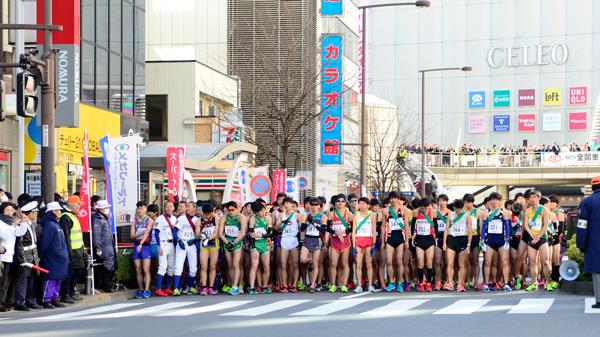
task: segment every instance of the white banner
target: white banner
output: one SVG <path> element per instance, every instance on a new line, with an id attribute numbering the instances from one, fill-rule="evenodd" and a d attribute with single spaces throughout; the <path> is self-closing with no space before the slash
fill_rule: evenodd
<path id="1" fill-rule="evenodd" d="M 139 166 L 139 156 L 138 145 L 141 144 L 141 137 L 134 135 L 133 136 L 114 138 L 109 139 L 110 157 L 110 170 L 112 193 L 112 199 L 114 211 L 114 217 L 116 226 L 130 225 L 135 217 L 136 205 L 138 198 Z"/>
<path id="2" fill-rule="evenodd" d="M 285 191 L 286 195 L 299 203 L 300 203 L 300 189 L 298 185 L 298 178 L 294 178 L 288 177 L 286 178 Z"/>
<path id="3" fill-rule="evenodd" d="M 252 198 L 249 188 L 250 177 L 249 170 L 247 167 L 240 167 L 238 171 L 238 178 L 239 180 L 242 197 L 242 201 L 244 204 L 248 202 L 253 201 Z"/>
<path id="4" fill-rule="evenodd" d="M 568 166 L 573 167 L 600 166 L 600 152 L 562 152 L 557 155 L 551 152 L 543 153 L 542 167 L 563 167 Z"/>

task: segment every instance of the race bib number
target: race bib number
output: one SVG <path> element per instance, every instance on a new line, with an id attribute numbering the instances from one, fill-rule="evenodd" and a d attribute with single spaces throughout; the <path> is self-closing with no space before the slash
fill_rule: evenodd
<path id="1" fill-rule="evenodd" d="M 523 229 L 518 222 L 514 222 L 516 223 L 512 223 L 512 227 L 513 231 L 515 234 L 515 236 L 521 236 L 523 231 Z"/>
<path id="2" fill-rule="evenodd" d="M 340 224 L 341 223 L 337 223 L 332 226 L 333 231 L 336 232 L 340 231 L 345 232 L 346 229 L 345 229 L 344 225 Z"/>
<path id="3" fill-rule="evenodd" d="M 587 220 L 585 220 L 579 219 L 577 224 L 577 228 L 583 229 L 587 229 L 588 225 L 588 224 Z"/>
<path id="4" fill-rule="evenodd" d="M 139 227 L 137 228 L 136 229 L 136 239 L 137 239 L 141 240 L 145 232 L 145 229 L 147 228 Z"/>
<path id="5" fill-rule="evenodd" d="M 263 236 L 267 234 L 267 233 L 266 229 L 261 227 L 262 228 L 256 228 L 255 227 L 254 232 L 258 234 L 262 234 Z"/>
<path id="6" fill-rule="evenodd" d="M 190 225 L 184 224 L 181 228 L 179 232 L 180 235 L 182 239 L 189 240 L 191 240 L 195 238 L 195 234 L 193 230 Z"/>
<path id="7" fill-rule="evenodd" d="M 390 231 L 402 230 L 401 225 L 401 224 L 393 218 L 392 218 L 388 219 L 388 220 Z"/>
<path id="8" fill-rule="evenodd" d="M 537 234 L 541 233 L 542 226 L 542 222 L 540 218 L 535 221 L 530 222 L 530 228 L 534 234 Z"/>
<path id="9" fill-rule="evenodd" d="M 366 221 L 359 230 L 358 230 L 356 235 L 362 237 L 370 237 L 371 235 L 371 223 L 370 221 Z"/>
<path id="10" fill-rule="evenodd" d="M 312 236 L 314 237 L 319 236 L 320 232 L 318 230 L 316 226 L 311 224 L 311 225 L 308 226 L 306 232 L 307 235 Z"/>
<path id="11" fill-rule="evenodd" d="M 234 238 L 239 236 L 240 230 L 235 226 L 225 226 L 225 235 L 229 237 L 234 237 Z"/>
<path id="12" fill-rule="evenodd" d="M 296 236 L 297 232 L 297 225 L 294 223 L 289 223 L 286 227 L 283 233 L 283 236 L 289 237 L 293 237 Z"/>
<path id="13" fill-rule="evenodd" d="M 446 222 L 442 221 L 443 220 L 438 220 L 437 222 L 438 228 L 438 232 L 442 232 L 446 230 Z"/>
<path id="14" fill-rule="evenodd" d="M 215 227 L 213 226 L 209 227 L 205 227 L 202 232 L 206 235 L 207 238 L 209 238 L 213 236 L 215 232 Z"/>
<path id="15" fill-rule="evenodd" d="M 416 220 L 416 224 L 417 234 L 420 235 L 430 235 L 430 225 L 427 220 L 423 219 L 418 219 Z"/>
<path id="16" fill-rule="evenodd" d="M 502 234 L 502 228 L 503 224 L 502 220 L 498 219 L 494 219 L 489 222 L 488 231 L 489 234 Z"/>

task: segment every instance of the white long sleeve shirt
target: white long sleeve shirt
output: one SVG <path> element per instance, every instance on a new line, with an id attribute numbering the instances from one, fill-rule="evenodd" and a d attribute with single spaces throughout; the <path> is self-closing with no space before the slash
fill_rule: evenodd
<path id="1" fill-rule="evenodd" d="M 0 261 L 7 263 L 12 263 L 15 251 L 15 246 L 16 238 L 24 235 L 27 231 L 27 226 L 20 224 L 16 227 L 9 225 L 2 221 L 0 221 L 0 240 L 6 251 L 5 253 L 0 255 Z"/>

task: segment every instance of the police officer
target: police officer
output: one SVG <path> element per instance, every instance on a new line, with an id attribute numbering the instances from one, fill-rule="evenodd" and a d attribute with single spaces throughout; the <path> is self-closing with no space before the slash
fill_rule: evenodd
<path id="1" fill-rule="evenodd" d="M 31 201 L 21 207 L 21 211 L 23 214 L 22 225 L 26 226 L 27 231 L 19 240 L 16 248 L 19 252 L 19 265 L 22 263 L 29 263 L 37 265 L 39 261 L 36 242 L 37 242 L 36 230 L 38 214 L 38 201 Z M 31 268 L 25 267 L 19 267 L 17 272 L 15 306 L 15 310 L 26 311 L 33 309 L 41 309 L 42 307 L 37 304 L 34 286 L 34 279 L 35 273 Z"/>
<path id="2" fill-rule="evenodd" d="M 584 261 L 585 271 L 592 274 L 596 303 L 591 307 L 595 309 L 600 309 L 600 210 L 597 205 L 600 205 L 600 176 L 595 176 L 591 182 L 593 194 L 587 197 L 580 203 L 579 210 L 579 218 L 577 226 L 576 241 L 576 245 L 584 254 Z"/>
<path id="3" fill-rule="evenodd" d="M 61 289 L 61 301 L 72 304 L 76 300 L 82 299 L 75 291 L 75 287 L 77 282 L 84 273 L 85 269 L 84 248 L 83 236 L 81 226 L 77 216 L 82 203 L 78 195 L 72 195 L 68 197 L 66 206 L 60 217 L 59 222 L 65 236 L 66 241 L 69 248 L 70 254 L 69 277 L 62 282 Z"/>

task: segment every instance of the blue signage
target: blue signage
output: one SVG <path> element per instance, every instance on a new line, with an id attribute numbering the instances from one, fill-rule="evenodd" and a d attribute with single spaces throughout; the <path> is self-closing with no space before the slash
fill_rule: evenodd
<path id="1" fill-rule="evenodd" d="M 320 122 L 320 163 L 337 165 L 341 164 L 342 120 L 342 57 L 343 53 L 342 48 L 343 44 L 341 35 L 322 35 L 321 58 L 321 64 L 322 68 L 321 81 L 321 99 L 320 108 L 322 113 Z"/>
<path id="2" fill-rule="evenodd" d="M 496 132 L 509 132 L 510 130 L 510 115 L 494 115 L 493 118 L 493 131 Z"/>
<path id="3" fill-rule="evenodd" d="M 470 91 L 469 94 L 469 108 L 485 108 L 486 104 L 485 95 L 485 91 Z"/>
<path id="4" fill-rule="evenodd" d="M 322 16 L 327 16 L 342 15 L 343 11 L 343 6 L 342 8 L 343 0 L 322 0 L 321 3 L 321 12 Z"/>

